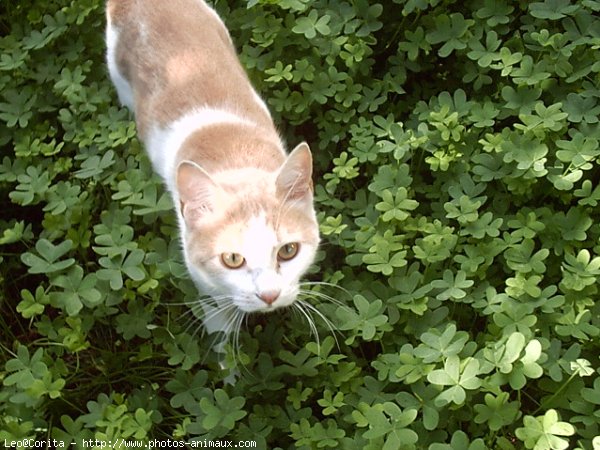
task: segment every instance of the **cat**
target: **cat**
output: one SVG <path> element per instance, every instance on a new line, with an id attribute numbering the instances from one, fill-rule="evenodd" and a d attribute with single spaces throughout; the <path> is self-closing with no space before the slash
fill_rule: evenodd
<path id="1" fill-rule="evenodd" d="M 239 326 L 246 313 L 271 311 L 294 304 L 300 290 L 300 280 L 314 260 L 319 242 L 318 224 L 313 203 L 312 156 L 308 145 L 302 142 L 287 154 L 266 104 L 255 91 L 239 61 L 229 32 L 217 13 L 202 0 L 108 0 L 106 37 L 108 70 L 121 103 L 133 111 L 139 135 L 155 170 L 162 178 L 172 197 L 178 220 L 184 258 L 189 274 L 200 292 L 210 300 L 200 302 L 204 313 L 203 324 L 207 332 L 229 332 Z"/>

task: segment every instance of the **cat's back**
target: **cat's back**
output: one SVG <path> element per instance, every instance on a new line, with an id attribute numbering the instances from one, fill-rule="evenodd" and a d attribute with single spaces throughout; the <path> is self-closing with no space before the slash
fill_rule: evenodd
<path id="1" fill-rule="evenodd" d="M 173 50 L 180 46 L 209 48 L 219 46 L 231 47 L 231 41 L 227 30 L 218 15 L 202 0 L 108 0 L 106 8 L 108 17 L 112 25 L 123 31 L 128 30 L 137 35 L 142 41 L 151 42 L 160 46 L 156 51 Z"/>
<path id="2" fill-rule="evenodd" d="M 217 14 L 202 0 L 107 0 L 108 32 L 113 34 L 114 47 L 112 53 L 113 72 L 127 83 L 131 95 L 129 101 L 121 100 L 134 110 L 141 134 L 154 127 L 164 127 L 191 111 L 200 107 L 211 107 L 238 113 L 258 123 L 271 124 L 270 115 L 250 85 L 246 74 L 240 64 L 227 29 Z M 109 68 L 111 61 L 111 50 L 109 41 Z"/>

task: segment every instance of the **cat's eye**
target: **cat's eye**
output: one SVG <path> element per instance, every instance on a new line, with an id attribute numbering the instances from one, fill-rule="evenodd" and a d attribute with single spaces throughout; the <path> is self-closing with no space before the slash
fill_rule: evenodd
<path id="1" fill-rule="evenodd" d="M 233 269 L 237 269 L 243 266 L 245 262 L 245 258 L 238 253 L 221 253 L 221 263 L 228 268 Z"/>
<path id="2" fill-rule="evenodd" d="M 278 251 L 277 256 L 280 261 L 286 261 L 290 260 L 296 256 L 299 250 L 299 243 L 287 243 L 281 247 Z"/>

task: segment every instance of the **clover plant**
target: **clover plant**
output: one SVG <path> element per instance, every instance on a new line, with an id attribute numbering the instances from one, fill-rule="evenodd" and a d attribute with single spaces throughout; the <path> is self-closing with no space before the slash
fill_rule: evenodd
<path id="1" fill-rule="evenodd" d="M 197 311 L 189 306 L 198 296 L 183 266 L 171 201 L 143 151 L 130 113 L 119 105 L 104 64 L 103 0 L 25 0 L 0 4 L 0 441 L 63 440 L 82 450 L 84 442 L 174 440 L 252 440 L 263 449 L 600 449 L 600 50 L 600 3 L 594 0 L 517 2 L 509 0 L 259 0 L 213 1 L 229 28 L 251 80 L 266 100 L 287 142 L 309 141 L 315 159 L 315 199 L 324 242 L 308 278 L 315 328 L 293 312 L 250 317 L 223 361 L 211 350 L 214 339 L 201 331 Z"/>

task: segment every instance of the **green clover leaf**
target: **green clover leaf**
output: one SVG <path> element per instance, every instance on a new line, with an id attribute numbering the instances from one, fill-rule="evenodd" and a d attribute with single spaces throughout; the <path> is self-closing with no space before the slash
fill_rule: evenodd
<path id="1" fill-rule="evenodd" d="M 563 450 L 569 448 L 569 441 L 562 436 L 570 436 L 575 433 L 575 429 L 571 424 L 560 421 L 556 410 L 550 409 L 541 417 L 525 416 L 523 420 L 523 427 L 517 428 L 516 435 L 525 445 L 527 449 L 542 450 Z"/>

